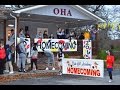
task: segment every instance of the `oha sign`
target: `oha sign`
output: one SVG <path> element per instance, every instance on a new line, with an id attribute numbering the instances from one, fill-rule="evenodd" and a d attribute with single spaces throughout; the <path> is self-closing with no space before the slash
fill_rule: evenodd
<path id="1" fill-rule="evenodd" d="M 34 39 L 34 43 L 37 43 L 37 47 L 39 52 L 42 52 L 42 49 L 48 49 L 54 52 L 57 52 L 60 46 L 61 47 L 63 48 L 63 51 L 77 51 L 77 40 L 71 40 L 71 41 L 68 39 Z"/>
<path id="2" fill-rule="evenodd" d="M 92 44 L 91 40 L 83 40 L 83 57 L 86 59 L 92 59 Z"/>
<path id="3" fill-rule="evenodd" d="M 63 74 L 67 74 L 80 75 L 86 76 L 97 77 L 104 77 L 104 64 L 103 60 L 99 60 L 91 59 L 93 60 L 79 59 L 68 59 L 64 58 L 62 61 L 62 65 L 63 67 L 62 68 Z"/>

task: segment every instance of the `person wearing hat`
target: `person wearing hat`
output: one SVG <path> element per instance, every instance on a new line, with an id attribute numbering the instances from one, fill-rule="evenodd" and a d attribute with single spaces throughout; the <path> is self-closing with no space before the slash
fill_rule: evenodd
<path id="1" fill-rule="evenodd" d="M 25 68 L 26 58 L 27 55 L 24 43 L 26 39 L 25 39 L 21 37 L 18 43 L 17 48 L 18 49 L 20 50 L 18 50 L 19 58 L 18 64 L 19 72 L 26 72 Z"/>

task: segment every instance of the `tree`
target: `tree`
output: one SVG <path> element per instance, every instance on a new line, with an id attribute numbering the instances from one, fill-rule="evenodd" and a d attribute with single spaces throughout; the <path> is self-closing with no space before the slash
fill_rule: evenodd
<path id="1" fill-rule="evenodd" d="M 104 20 L 108 20 L 108 16 L 107 18 L 108 14 L 106 8 L 105 10 L 105 5 L 81 5 L 82 7 L 88 10 L 94 14 L 104 19 Z"/>

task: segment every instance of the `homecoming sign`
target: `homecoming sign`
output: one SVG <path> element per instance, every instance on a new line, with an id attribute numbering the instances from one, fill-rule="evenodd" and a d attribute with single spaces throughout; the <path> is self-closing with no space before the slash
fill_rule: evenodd
<path id="1" fill-rule="evenodd" d="M 77 40 L 71 40 L 71 41 L 68 39 L 34 39 L 34 43 L 37 43 L 37 48 L 39 52 L 42 52 L 42 49 L 48 49 L 54 52 L 57 52 L 60 46 L 61 47 L 63 48 L 63 51 L 77 51 Z"/>
<path id="2" fill-rule="evenodd" d="M 67 74 L 78 75 L 88 76 L 95 77 L 104 77 L 104 61 L 102 60 L 98 60 L 94 59 L 90 60 L 82 59 L 76 59 L 64 58 L 62 61 L 62 68 L 63 74 Z"/>
<path id="3" fill-rule="evenodd" d="M 92 41 L 90 40 L 83 40 L 83 57 L 86 59 L 92 59 Z"/>

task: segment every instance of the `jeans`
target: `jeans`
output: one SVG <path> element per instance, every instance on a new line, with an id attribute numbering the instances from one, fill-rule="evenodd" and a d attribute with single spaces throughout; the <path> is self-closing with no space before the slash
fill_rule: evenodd
<path id="1" fill-rule="evenodd" d="M 25 69 L 26 59 L 26 55 L 21 53 L 22 54 L 19 54 L 18 68 L 21 69 Z"/>
<path id="2" fill-rule="evenodd" d="M 38 69 L 37 64 L 37 59 L 32 59 L 31 62 L 31 71 L 33 68 L 33 64 L 35 64 L 36 69 Z"/>
<path id="3" fill-rule="evenodd" d="M 6 64 L 6 70 L 9 70 L 10 67 L 10 72 L 13 72 L 13 68 L 12 61 L 7 61 Z"/>
<path id="4" fill-rule="evenodd" d="M 111 80 L 113 79 L 112 76 L 112 70 L 114 69 L 110 68 L 107 68 L 109 76 Z"/>
<path id="5" fill-rule="evenodd" d="M 3 59 L 0 59 L 0 74 L 3 74 L 5 62 Z"/>
<path id="6" fill-rule="evenodd" d="M 55 66 L 54 57 L 48 57 L 48 67 L 49 67 L 51 63 L 53 67 Z"/>

